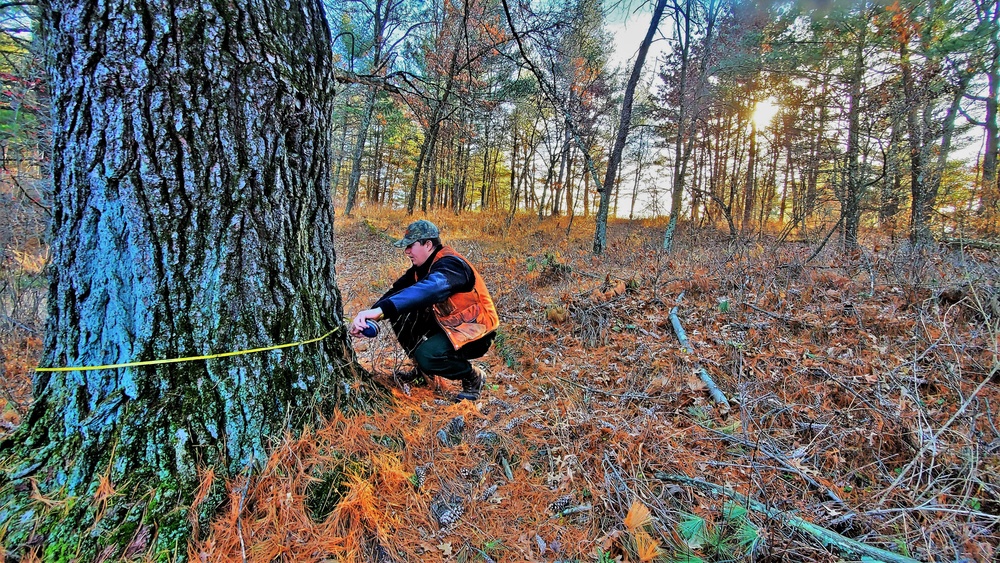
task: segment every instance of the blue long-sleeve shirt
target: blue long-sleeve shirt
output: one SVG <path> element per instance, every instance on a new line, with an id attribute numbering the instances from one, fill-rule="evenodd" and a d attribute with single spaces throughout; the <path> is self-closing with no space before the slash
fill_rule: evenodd
<path id="1" fill-rule="evenodd" d="M 373 307 L 379 307 L 387 319 L 392 320 L 407 314 L 425 312 L 429 315 L 427 321 L 433 322 L 429 307 L 445 300 L 455 294 L 472 290 L 475 282 L 473 270 L 464 260 L 454 256 L 447 256 L 435 261 L 439 246 L 421 267 L 412 266 L 393 284 L 392 288 L 375 303 Z"/>

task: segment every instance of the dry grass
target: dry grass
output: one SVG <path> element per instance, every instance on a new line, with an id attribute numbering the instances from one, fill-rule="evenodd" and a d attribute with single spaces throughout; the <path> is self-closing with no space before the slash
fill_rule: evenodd
<path id="1" fill-rule="evenodd" d="M 228 483 L 229 506 L 189 548 L 193 561 L 435 561 L 668 560 L 687 549 L 705 560 L 837 561 L 839 557 L 816 541 L 753 512 L 737 520 L 726 508 L 725 499 L 665 477 L 680 474 L 725 487 L 858 540 L 921 560 L 992 561 L 998 551 L 1000 519 L 1000 392 L 997 375 L 1000 322 L 988 305 L 996 290 L 997 256 L 981 252 L 916 255 L 889 247 L 847 258 L 829 252 L 808 263 L 811 247 L 763 242 L 732 244 L 713 231 L 680 232 L 681 247 L 668 257 L 658 251 L 663 224 L 612 222 L 606 256 L 591 256 L 592 222 L 577 217 L 567 235 L 568 220 L 518 217 L 507 234 L 502 216 L 432 214 L 446 241 L 474 260 L 494 293 L 504 325 L 496 348 L 482 360 L 491 373 L 490 387 L 478 403 L 450 404 L 456 386 L 447 381 L 413 388 L 393 382 L 390 373 L 406 361 L 385 330 L 377 339 L 355 341 L 361 362 L 394 390 L 396 406 L 375 416 L 336 417 L 325 426 L 283 441 L 260 476 Z M 407 265 L 385 236 L 397 236 L 410 219 L 399 213 L 362 213 L 338 220 L 338 279 L 348 316 L 373 302 Z M 713 403 L 695 368 L 704 366 L 733 403 L 727 411 Z M 682 351 L 667 316 L 676 305 L 695 355 Z M 959 300 L 941 300 L 942 291 L 958 288 Z M 558 323 L 549 313 L 557 306 L 565 312 Z"/>

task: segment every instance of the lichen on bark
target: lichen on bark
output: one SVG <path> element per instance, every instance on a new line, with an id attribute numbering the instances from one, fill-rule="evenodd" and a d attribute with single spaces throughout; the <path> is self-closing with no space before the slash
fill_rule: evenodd
<path id="1" fill-rule="evenodd" d="M 53 0 L 44 7 L 44 35 L 49 46 L 54 118 L 52 256 L 44 366 L 87 366 L 212 354 L 305 340 L 325 333 L 342 324 L 342 305 L 334 274 L 333 213 L 328 187 L 333 86 L 330 38 L 322 6 L 317 0 L 242 0 L 220 3 L 193 1 Z M 34 386 L 36 401 L 18 432 L 0 445 L 0 521 L 8 523 L 2 542 L 14 558 L 33 550 L 54 561 L 147 549 L 170 558 L 181 557 L 192 526 L 186 512 L 198 482 L 198 468 L 211 466 L 224 476 L 251 470 L 266 459 L 268 446 L 334 407 L 365 408 L 380 394 L 357 366 L 343 330 L 318 343 L 253 354 L 152 366 L 38 374 Z"/>

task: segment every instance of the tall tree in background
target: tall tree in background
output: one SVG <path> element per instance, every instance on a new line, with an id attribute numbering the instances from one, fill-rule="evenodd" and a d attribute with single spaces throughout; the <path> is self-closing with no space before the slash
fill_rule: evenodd
<path id="1" fill-rule="evenodd" d="M 600 2 L 593 0 L 576 0 L 565 5 L 563 10 L 553 14 L 561 22 L 557 33 L 548 41 L 541 42 L 538 46 L 544 58 L 551 76 L 552 92 L 559 96 L 558 106 L 565 109 L 558 171 L 554 174 L 553 193 L 551 200 L 552 215 L 559 215 L 564 211 L 572 219 L 575 213 L 576 204 L 574 180 L 578 154 L 582 163 L 579 176 L 586 184 L 586 177 L 591 178 L 598 189 L 601 185 L 597 176 L 597 161 L 601 160 L 598 138 L 600 133 L 600 119 L 608 112 L 609 88 L 607 43 L 611 40 L 604 28 L 604 16 Z"/>
<path id="2" fill-rule="evenodd" d="M 632 71 L 626 86 L 619 123 L 613 148 L 610 155 L 604 180 L 600 192 L 600 204 L 597 216 L 593 250 L 595 254 L 602 254 L 607 244 L 606 229 L 610 198 L 631 122 L 634 95 L 649 48 L 658 27 L 666 6 L 666 0 L 657 0 L 646 34 L 641 43 L 633 65 Z"/>
<path id="3" fill-rule="evenodd" d="M 865 187 L 860 164 L 861 146 L 861 121 L 863 86 L 868 63 L 866 59 L 871 22 L 875 14 L 875 8 L 869 7 L 868 2 L 862 2 L 857 17 L 847 19 L 841 31 L 843 37 L 849 37 L 850 41 L 844 65 L 844 79 L 847 92 L 847 102 L 846 119 L 848 123 L 842 197 L 842 217 L 844 228 L 844 250 L 854 252 L 858 246 L 858 231 L 861 219 L 861 203 Z"/>
<path id="4" fill-rule="evenodd" d="M 709 0 L 705 2 L 686 0 L 682 3 L 675 0 L 671 12 L 674 28 L 672 40 L 676 45 L 671 54 L 671 62 L 677 66 L 676 75 L 660 74 L 666 82 L 673 78 L 672 84 L 668 83 L 671 113 L 670 122 L 675 130 L 670 214 L 662 245 L 663 250 L 671 252 L 681 208 L 691 154 L 698 134 L 696 125 L 707 102 L 707 88 L 711 62 L 715 55 L 713 47 L 716 43 L 714 33 L 722 2 L 718 0 Z M 700 37 L 700 48 L 692 43 Z"/>
<path id="5" fill-rule="evenodd" d="M 981 197 L 982 206 L 989 217 L 1000 217 L 1000 183 L 998 183 L 998 157 L 1000 153 L 1000 113 L 998 109 L 1000 105 L 1000 3 L 995 0 L 973 0 L 975 6 L 979 29 L 984 36 L 984 58 L 983 65 L 987 83 L 987 96 L 974 98 L 984 104 L 985 110 L 982 124 L 985 129 L 985 135 L 982 160 Z"/>
<path id="6" fill-rule="evenodd" d="M 1000 3 L 995 0 L 974 0 L 976 7 L 976 14 L 979 19 L 980 25 L 987 33 L 985 72 L 988 86 L 986 95 L 983 101 L 986 107 L 985 118 L 982 123 L 986 129 L 986 138 L 983 148 L 983 190 L 987 193 L 986 204 L 995 218 L 1000 212 L 997 206 L 1000 202 L 1000 187 L 997 176 L 997 162 L 1000 151 L 1000 114 L 996 111 L 1000 102 Z"/>
<path id="7" fill-rule="evenodd" d="M 422 80 L 429 86 L 413 98 L 411 105 L 416 108 L 424 134 L 406 203 L 407 213 L 412 214 L 416 206 L 418 191 L 421 195 L 421 209 L 426 211 L 429 197 L 427 179 L 434 164 L 435 153 L 444 121 L 452 116 L 460 106 L 459 91 L 462 87 L 462 73 L 466 73 L 484 57 L 494 54 L 507 39 L 502 27 L 498 7 L 494 0 L 468 0 L 458 3 L 445 1 L 433 10 L 440 10 L 441 14 L 428 17 L 437 23 L 432 35 L 424 40 L 419 49 L 418 65 L 424 70 Z"/>
<path id="8" fill-rule="evenodd" d="M 909 155 L 911 203 L 910 240 L 916 246 L 934 242 L 931 223 L 935 213 L 937 197 L 951 147 L 961 103 L 971 78 L 969 54 L 964 41 L 953 41 L 954 37 L 963 35 L 972 24 L 972 14 L 967 11 L 965 4 L 935 0 L 915 0 L 895 4 L 888 9 L 892 16 L 891 25 L 898 43 L 899 65 L 906 112 L 907 135 L 910 149 Z"/>
<path id="9" fill-rule="evenodd" d="M 213 514 L 225 494 L 218 480 L 200 507 L 191 506 L 203 466 L 230 477 L 265 462 L 269 442 L 314 420 L 318 410 L 367 405 L 373 389 L 358 383 L 352 355 L 341 330 L 342 302 L 335 283 L 332 209 L 329 192 L 332 75 L 331 38 L 319 0 L 244 0 L 214 4 L 188 0 L 132 1 L 54 0 L 44 8 L 43 31 L 51 52 L 51 87 L 54 111 L 52 254 L 48 322 L 42 366 L 91 366 L 215 354 L 331 336 L 302 346 L 205 360 L 106 369 L 38 372 L 32 408 L 17 432 L 0 445 L 0 519 L 5 525 L 4 543 L 17 558 L 32 549 L 44 550 L 46 560 L 108 560 L 150 549 L 157 559 L 183 559 L 192 524 Z"/>
<path id="10" fill-rule="evenodd" d="M 577 23 L 581 23 L 596 34 L 601 34 L 602 19 L 586 19 L 582 22 L 574 22 L 566 19 L 565 15 L 580 13 L 589 14 L 594 12 L 588 9 L 577 11 L 578 5 L 572 4 L 561 10 L 557 10 L 543 14 L 533 13 L 527 3 L 518 4 L 518 14 L 512 13 L 508 0 L 501 0 L 509 29 L 519 51 L 522 63 L 529 69 L 536 80 L 541 94 L 560 121 L 558 126 L 550 126 L 548 138 L 544 141 L 550 157 L 549 170 L 543 185 L 542 202 L 544 203 L 547 189 L 552 188 L 552 214 L 558 214 L 558 191 L 561 187 L 563 173 L 568 165 L 568 148 L 571 143 L 576 146 L 584 161 L 585 173 L 589 174 L 595 185 L 601 185 L 596 165 L 591 154 L 591 147 L 585 139 L 579 119 L 573 110 L 578 107 L 579 96 L 571 77 L 567 78 L 562 71 L 571 69 L 575 72 L 588 66 L 577 64 L 565 64 L 565 50 L 558 48 L 566 44 L 565 38 L 573 35 Z M 518 29 L 525 29 L 532 36 L 538 38 L 530 45 L 524 31 Z M 557 162 L 561 169 L 557 176 L 553 173 Z M 593 4 L 592 0 L 581 0 L 580 4 Z M 539 219 L 543 216 L 543 205 L 538 210 Z M 601 69 L 591 67 L 595 72 Z"/>
<path id="11" fill-rule="evenodd" d="M 390 62 L 395 56 L 396 47 L 406 39 L 407 33 L 401 32 L 404 0 L 354 0 L 346 3 L 361 25 L 367 24 L 366 37 L 358 38 L 352 34 L 349 41 L 353 49 L 360 45 L 364 46 L 363 53 L 350 53 L 366 61 L 366 73 L 371 76 L 384 78 Z M 364 106 L 361 112 L 361 121 L 357 129 L 352 157 L 352 166 L 347 189 L 345 208 L 345 215 L 351 215 L 357 196 L 362 170 L 362 161 L 365 145 L 375 108 L 379 87 L 375 84 L 365 85 Z"/>

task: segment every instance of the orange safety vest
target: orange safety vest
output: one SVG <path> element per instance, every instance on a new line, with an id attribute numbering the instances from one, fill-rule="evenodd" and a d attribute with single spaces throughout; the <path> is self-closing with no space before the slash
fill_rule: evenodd
<path id="1" fill-rule="evenodd" d="M 493 301 L 480 274 L 468 260 L 449 246 L 442 246 L 435 256 L 432 264 L 444 256 L 454 256 L 464 261 L 472 269 L 474 276 L 474 286 L 471 291 L 456 293 L 444 301 L 432 306 L 434 316 L 456 350 L 468 343 L 479 339 L 496 330 L 499 325 L 499 318 Z"/>

